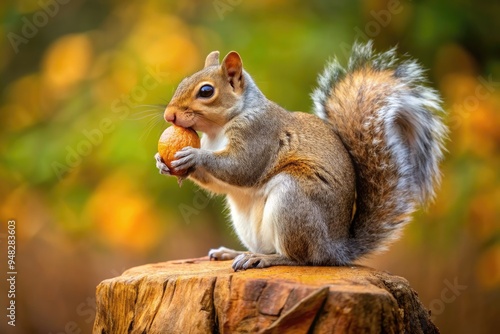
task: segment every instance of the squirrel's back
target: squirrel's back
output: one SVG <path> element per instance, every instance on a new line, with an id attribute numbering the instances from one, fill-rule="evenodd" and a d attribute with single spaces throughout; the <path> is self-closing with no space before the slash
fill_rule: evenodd
<path id="1" fill-rule="evenodd" d="M 370 42 L 365 45 L 355 43 L 347 68 L 342 67 L 337 60 L 330 62 L 319 79 L 319 86 L 312 94 L 316 114 L 330 123 L 350 154 L 355 167 L 357 199 L 355 215 L 351 227 L 350 253 L 353 260 L 372 251 L 383 249 L 386 244 L 398 237 L 401 227 L 410 220 L 410 216 L 418 204 L 423 204 L 434 198 L 434 190 L 440 181 L 439 163 L 443 157 L 443 143 L 447 131 L 439 116 L 442 111 L 438 94 L 424 85 L 423 69 L 413 60 L 399 61 L 395 55 L 395 49 L 379 54 L 374 53 Z"/>

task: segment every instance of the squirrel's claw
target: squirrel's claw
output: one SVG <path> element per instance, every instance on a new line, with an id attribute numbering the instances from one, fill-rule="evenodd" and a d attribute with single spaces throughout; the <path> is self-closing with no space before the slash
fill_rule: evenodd
<path id="1" fill-rule="evenodd" d="M 188 146 L 177 152 L 174 156 L 176 160 L 172 161 L 171 166 L 176 170 L 187 170 L 191 168 L 196 166 L 198 161 L 197 161 L 199 150 L 195 148 Z"/>
<path id="2" fill-rule="evenodd" d="M 295 266 L 299 265 L 299 263 L 282 255 L 278 254 L 258 254 L 246 252 L 237 256 L 234 260 L 232 267 L 234 271 L 246 270 L 253 268 L 266 268 L 272 266 L 284 265 L 289 266 Z"/>
<path id="3" fill-rule="evenodd" d="M 159 153 L 156 153 L 154 157 L 155 157 L 156 162 L 156 166 L 159 170 L 159 173 L 165 175 L 171 175 L 170 171 L 168 167 L 163 161 Z"/>
<path id="4" fill-rule="evenodd" d="M 233 270 L 236 271 L 245 270 L 253 268 L 263 268 L 271 266 L 266 260 L 266 256 L 261 254 L 243 253 L 236 257 L 232 265 Z"/>

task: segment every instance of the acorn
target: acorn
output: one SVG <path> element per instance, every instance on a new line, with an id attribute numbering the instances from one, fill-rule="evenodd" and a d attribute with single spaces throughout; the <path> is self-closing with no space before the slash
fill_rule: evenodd
<path id="1" fill-rule="evenodd" d="M 184 176 L 187 172 L 187 170 L 176 170 L 170 165 L 175 159 L 175 153 L 187 146 L 190 146 L 194 148 L 200 148 L 200 139 L 196 131 L 191 128 L 186 128 L 176 125 L 172 125 L 163 131 L 160 137 L 158 144 L 158 151 L 162 159 L 169 169 L 171 175 L 180 176 Z"/>

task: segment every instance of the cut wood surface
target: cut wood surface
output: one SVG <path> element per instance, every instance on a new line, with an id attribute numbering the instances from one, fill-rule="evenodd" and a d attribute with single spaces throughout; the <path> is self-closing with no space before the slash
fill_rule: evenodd
<path id="1" fill-rule="evenodd" d="M 430 319 L 428 312 L 420 302 L 416 293 L 403 278 L 362 266 L 340 267 L 275 267 L 235 272 L 231 269 L 231 261 L 210 261 L 205 258 L 144 265 L 127 270 L 120 276 L 102 281 L 97 288 L 97 312 L 93 333 L 325 333 L 440 333 Z"/>

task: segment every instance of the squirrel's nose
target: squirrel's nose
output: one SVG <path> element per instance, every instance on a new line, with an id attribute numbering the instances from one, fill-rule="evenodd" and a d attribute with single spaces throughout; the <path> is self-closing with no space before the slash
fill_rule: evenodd
<path id="1" fill-rule="evenodd" d="M 176 119 L 176 115 L 175 111 L 171 110 L 167 107 L 164 113 L 164 119 L 168 122 L 174 123 L 175 124 Z"/>

